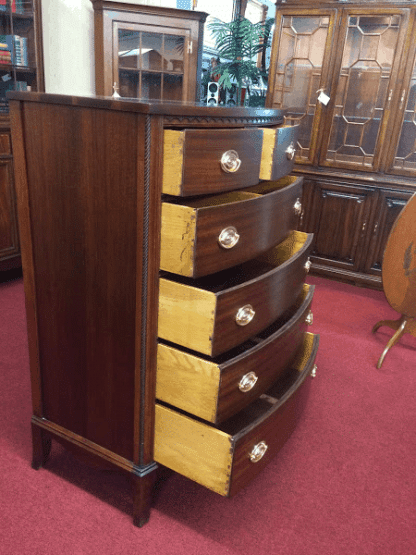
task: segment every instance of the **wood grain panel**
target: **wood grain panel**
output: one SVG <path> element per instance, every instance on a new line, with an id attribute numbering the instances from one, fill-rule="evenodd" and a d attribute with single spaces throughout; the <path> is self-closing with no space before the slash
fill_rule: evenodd
<path id="1" fill-rule="evenodd" d="M 251 262 L 241 265 L 237 271 L 244 275 L 249 274 L 252 266 L 259 268 L 262 261 L 270 264 L 271 269 L 262 275 L 245 282 L 244 286 L 235 286 L 218 294 L 214 333 L 211 356 L 218 355 L 248 339 L 265 328 L 286 311 L 295 301 L 301 293 L 307 271 L 305 265 L 309 257 L 312 245 L 313 236 L 296 232 L 292 232 L 285 241 L 275 248 Z M 247 304 L 251 305 L 256 313 L 252 321 L 247 325 L 242 327 L 236 325 L 235 318 L 239 309 Z"/>
<path id="2" fill-rule="evenodd" d="M 192 287 L 170 280 L 162 278 L 160 282 L 158 328 L 158 336 L 178 344 L 191 344 L 194 350 L 201 352 L 209 353 L 212 349 L 211 345 L 214 327 L 216 300 L 215 294 L 209 291 Z"/>
<path id="3" fill-rule="evenodd" d="M 144 122 L 137 115 L 77 107 L 29 103 L 25 107 L 25 125 L 38 131 L 26 135 L 26 150 L 35 271 L 37 275 L 36 292 L 38 310 L 39 352 L 42 368 L 44 417 L 124 457 L 132 459 L 135 346 L 136 256 L 142 247 L 137 245 L 137 217 L 140 201 L 143 212 L 143 195 L 137 193 L 144 185 L 137 173 L 138 161 L 143 160 L 144 150 L 124 132 L 129 129 L 136 135 L 144 135 Z"/>
<path id="4" fill-rule="evenodd" d="M 186 129 L 188 130 L 169 132 L 164 142 L 167 157 L 164 163 L 163 193 L 184 196 L 188 196 L 215 193 L 251 186 L 258 183 L 261 157 L 263 132 L 258 129 Z M 241 161 L 241 167 L 234 173 L 227 173 L 222 170 L 220 163 L 222 155 L 229 150 L 236 151 Z M 178 185 L 178 177 L 180 173 L 182 167 L 182 183 Z"/>
<path id="5" fill-rule="evenodd" d="M 161 268 L 167 271 L 194 278 L 217 272 L 244 262 L 273 247 L 285 239 L 289 232 L 296 228 L 298 217 L 294 207 L 296 200 L 302 197 L 302 178 L 289 177 L 276 181 L 264 182 L 252 188 L 216 196 L 174 204 L 173 202 L 163 202 L 162 210 Z M 230 249 L 223 248 L 218 240 L 221 232 L 229 227 L 234 227 L 239 236 L 238 242 Z"/>
<path id="6" fill-rule="evenodd" d="M 192 419 L 160 404 L 156 404 L 155 435 L 155 444 L 154 455 L 156 461 L 222 495 L 227 495 L 229 485 L 232 460 L 232 444 L 229 435 L 198 421 Z"/>
<path id="7" fill-rule="evenodd" d="M 163 194 L 180 195 L 183 178 L 184 144 L 185 140 L 185 133 L 181 131 L 169 130 L 164 130 L 163 157 Z"/>

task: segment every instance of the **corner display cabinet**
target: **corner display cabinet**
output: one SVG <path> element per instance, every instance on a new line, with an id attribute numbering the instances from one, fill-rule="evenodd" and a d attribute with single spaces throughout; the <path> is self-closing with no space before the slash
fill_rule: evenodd
<path id="1" fill-rule="evenodd" d="M 313 271 L 340 279 L 380 288 L 382 257 L 390 230 L 396 218 L 416 188 L 416 37 L 415 17 L 416 2 L 298 2 L 289 0 L 283 4 L 277 3 L 276 28 L 272 49 L 267 106 L 280 109 L 288 108 L 287 121 L 301 125 L 296 156 L 295 174 L 304 176 L 304 193 L 300 229 L 314 233 L 315 239 L 311 258 Z"/>
<path id="2" fill-rule="evenodd" d="M 200 91 L 203 33 L 204 24 L 207 14 L 203 12 L 121 3 L 104 0 L 91 0 L 94 10 L 96 86 L 96 94 L 110 96 L 114 94 L 126 97 L 156 100 L 181 101 L 199 101 Z"/>
<path id="3" fill-rule="evenodd" d="M 13 174 L 13 156 L 11 144 L 9 109 L 5 92 L 13 90 L 23 90 L 44 91 L 42 56 L 41 23 L 40 2 L 36 0 L 0 0 L 0 272 L 19 267 L 21 263 L 20 248 Z"/>
<path id="4" fill-rule="evenodd" d="M 313 236 L 296 230 L 302 192 L 302 178 L 288 176 L 293 164 L 292 147 L 297 127 L 284 127 L 282 110 L 208 107 L 189 103 L 142 103 L 102 97 L 85 98 L 16 92 L 10 95 L 26 300 L 33 399 L 33 467 L 44 465 L 53 439 L 112 468 L 129 473 L 134 485 L 134 522 L 140 526 L 148 520 L 157 462 L 225 496 L 232 496 L 258 474 L 283 445 L 295 427 L 308 395 L 319 338 L 307 331 L 314 288 L 305 284 Z"/>

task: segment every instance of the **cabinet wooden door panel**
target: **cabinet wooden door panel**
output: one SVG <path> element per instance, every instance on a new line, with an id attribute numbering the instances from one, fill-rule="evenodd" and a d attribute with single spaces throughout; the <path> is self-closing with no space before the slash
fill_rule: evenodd
<path id="1" fill-rule="evenodd" d="M 6 267 L 7 260 L 19 256 L 20 250 L 18 231 L 14 189 L 12 173 L 12 160 L 0 160 L 0 259 Z"/>
<path id="2" fill-rule="evenodd" d="M 372 229 L 370 242 L 367 257 L 366 255 L 362 269 L 367 273 L 375 274 L 381 276 L 381 272 L 383 256 L 389 234 L 394 223 L 399 214 L 413 193 L 402 191 L 387 191 L 383 190 L 379 192 Z"/>
<path id="3" fill-rule="evenodd" d="M 319 264 L 331 264 L 339 268 L 354 271 L 359 270 L 360 255 L 371 213 L 371 206 L 374 201 L 375 195 L 374 189 L 348 185 L 335 184 L 327 182 L 315 181 L 314 186 L 314 193 L 312 199 L 312 206 L 307 210 L 313 213 L 307 224 L 307 229 L 314 234 L 314 245 L 312 253 L 312 260 Z"/>

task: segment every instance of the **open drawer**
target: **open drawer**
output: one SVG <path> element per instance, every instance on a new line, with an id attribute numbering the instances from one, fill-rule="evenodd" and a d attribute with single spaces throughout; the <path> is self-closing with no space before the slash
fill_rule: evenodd
<path id="1" fill-rule="evenodd" d="M 312 323 L 311 305 L 314 291 L 314 287 L 305 284 L 302 293 L 294 306 L 280 319 L 276 321 L 259 335 L 220 357 L 209 359 L 164 343 L 158 344 L 156 391 L 157 399 L 205 420 L 217 424 L 234 415 L 271 387 L 274 382 L 286 373 L 303 342 L 307 326 Z"/>
<path id="2" fill-rule="evenodd" d="M 264 329 L 283 314 L 286 310 L 294 304 L 302 291 L 304 281 L 310 265 L 308 258 L 312 245 L 313 235 L 294 231 L 278 246 L 255 259 L 228 270 L 195 280 L 170 276 L 160 277 L 159 302 L 158 334 L 160 338 L 212 357 L 216 356 L 244 342 Z"/>
<path id="3" fill-rule="evenodd" d="M 294 166 L 297 141 L 300 125 L 289 126 L 285 125 L 277 128 L 264 128 L 262 156 L 260 171 L 260 179 L 265 180 L 276 180 L 286 175 L 292 171 Z"/>
<path id="4" fill-rule="evenodd" d="M 259 180 L 260 165 L 262 153 L 263 131 L 257 128 L 249 129 L 198 129 L 164 130 L 163 178 L 162 193 L 178 196 L 186 196 L 207 195 L 215 193 L 228 191 L 257 184 Z"/>
<path id="5" fill-rule="evenodd" d="M 157 402 L 156 409 L 154 456 L 155 461 L 183 475 L 224 496 L 230 496 L 236 493 L 253 479 L 267 464 L 281 448 L 294 430 L 304 407 L 307 397 L 310 373 L 314 371 L 319 338 L 320 337 L 307 333 L 290 372 L 269 391 L 233 417 L 216 428 Z"/>
<path id="6" fill-rule="evenodd" d="M 161 249 L 160 269 L 184 276 L 196 278 L 217 272 L 244 262 L 273 247 L 285 239 L 289 232 L 297 228 L 297 222 L 301 209 L 302 186 L 303 178 L 289 176 L 273 182 L 264 182 L 250 189 L 235 191 L 225 194 L 194 199 L 166 200 L 162 203 Z"/>

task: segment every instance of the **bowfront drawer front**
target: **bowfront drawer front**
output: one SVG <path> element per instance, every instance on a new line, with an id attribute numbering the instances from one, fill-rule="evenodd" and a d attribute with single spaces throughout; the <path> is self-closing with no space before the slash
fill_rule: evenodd
<path id="1" fill-rule="evenodd" d="M 280 377 L 287 371 L 302 343 L 310 318 L 309 314 L 313 296 L 314 286 L 304 285 L 303 291 L 296 304 L 285 318 L 277 321 L 260 335 L 252 339 L 239 348 L 226 354 L 223 359 L 209 360 L 193 354 L 162 343 L 158 344 L 156 395 L 158 399 L 210 422 L 217 424 L 230 417 L 250 403 L 269 388 Z"/>
<path id="2" fill-rule="evenodd" d="M 191 196 L 212 194 L 250 186 L 258 183 L 262 150 L 263 130 L 255 129 L 204 129 L 164 130 L 163 178 L 162 193 L 178 196 Z"/>
<path id="3" fill-rule="evenodd" d="M 295 303 L 302 290 L 304 280 L 310 265 L 308 259 L 312 244 L 313 235 L 293 230 L 283 242 L 260 257 L 236 267 L 207 277 L 194 280 L 184 278 L 175 280 L 164 277 L 160 278 L 158 333 L 159 337 L 203 354 L 214 357 L 242 343 L 261 331 L 282 315 L 291 306 Z"/>
<path id="4" fill-rule="evenodd" d="M 249 190 L 237 191 L 217 196 L 200 198 L 185 202 L 162 202 L 161 250 L 161 269 L 184 276 L 196 278 L 226 269 L 251 259 L 273 247 L 285 239 L 290 231 L 297 227 L 297 220 L 301 209 L 300 200 L 302 196 L 302 177 L 287 177 L 275 182 L 265 182 Z"/>
<path id="5" fill-rule="evenodd" d="M 282 126 L 278 128 L 271 129 L 263 128 L 263 144 L 260 174 L 260 179 L 267 180 L 275 180 L 291 172 L 294 166 L 294 160 L 296 151 L 297 139 L 299 132 L 299 125 L 293 126 Z"/>
<path id="6" fill-rule="evenodd" d="M 314 363 L 320 337 L 307 333 L 289 373 L 269 391 L 233 417 L 216 428 L 160 404 L 156 403 L 155 442 L 155 461 L 183 475 L 224 496 L 234 495 L 261 471 L 281 448 L 289 437 L 296 426 L 306 401 L 310 380 L 309 376 L 315 368 Z"/>

